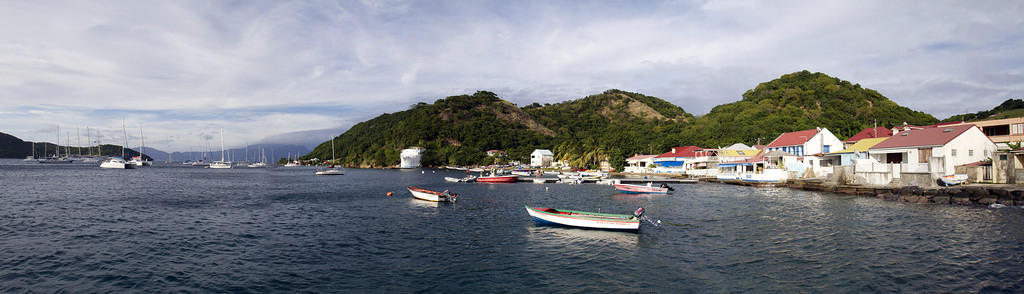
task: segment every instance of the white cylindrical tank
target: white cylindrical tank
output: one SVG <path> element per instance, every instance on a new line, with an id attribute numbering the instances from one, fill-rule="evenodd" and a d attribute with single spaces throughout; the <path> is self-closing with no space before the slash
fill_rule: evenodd
<path id="1" fill-rule="evenodd" d="M 417 147 L 413 147 L 402 150 L 400 155 L 401 161 L 400 168 L 418 168 L 420 165 L 420 161 L 425 148 Z"/>

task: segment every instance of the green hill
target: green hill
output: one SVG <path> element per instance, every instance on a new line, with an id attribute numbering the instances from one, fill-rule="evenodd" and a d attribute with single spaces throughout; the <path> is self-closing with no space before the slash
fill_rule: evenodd
<path id="1" fill-rule="evenodd" d="M 26 142 L 12 135 L 4 133 L 0 133 L 0 158 L 23 158 L 31 154 L 31 142 Z"/>
<path id="2" fill-rule="evenodd" d="M 494 93 L 483 91 L 470 95 L 453 96 L 437 100 L 433 104 L 419 103 L 405 111 L 382 115 L 354 126 L 335 140 L 337 157 L 344 165 L 368 167 L 394 166 L 400 162 L 398 151 L 411 146 L 426 147 L 421 163 L 427 166 L 485 164 L 494 163 L 494 158 L 485 157 L 484 151 L 494 149 L 507 151 L 510 160 L 528 161 L 529 153 L 538 148 L 552 149 L 566 159 L 575 161 L 582 165 L 593 164 L 605 158 L 620 162 L 630 153 L 651 149 L 648 143 L 656 139 L 658 133 L 677 132 L 694 117 L 678 107 L 661 99 L 617 90 L 610 90 L 601 94 L 556 104 L 542 106 L 537 103 L 521 108 L 497 97 Z M 304 158 L 330 159 L 331 142 L 327 140 Z"/>
<path id="3" fill-rule="evenodd" d="M 635 153 L 657 154 L 675 146 L 695 145 L 709 147 L 723 146 L 739 142 L 750 144 L 767 143 L 781 133 L 824 126 L 843 139 L 877 122 L 880 127 L 901 124 L 931 124 L 938 121 L 930 115 L 901 106 L 875 91 L 820 73 L 800 71 L 761 84 L 743 94 L 742 101 L 715 106 L 706 116 L 695 117 L 677 106 L 658 98 L 613 89 L 600 94 L 554 104 L 533 104 L 520 108 L 490 92 L 478 92 L 472 95 L 453 96 L 437 100 L 433 104 L 419 103 L 404 111 L 382 115 L 354 126 L 335 140 L 339 162 L 349 166 L 379 167 L 399 164 L 399 150 L 413 145 L 427 148 L 421 163 L 426 166 L 488 164 L 495 162 L 494 158 L 485 157 L 484 151 L 492 149 L 506 150 L 511 160 L 527 161 L 534 148 L 551 149 L 558 159 L 567 160 L 576 167 L 594 167 L 599 160 L 608 159 L 614 166 L 621 167 L 625 158 Z M 330 141 L 326 141 L 304 158 L 330 159 Z"/>
<path id="4" fill-rule="evenodd" d="M 700 117 L 692 127 L 681 139 L 701 146 L 722 146 L 738 142 L 766 144 L 781 133 L 818 127 L 825 127 L 841 138 L 846 138 L 865 128 L 873 126 L 876 121 L 879 126 L 888 126 L 906 123 L 922 125 L 938 122 L 933 116 L 898 105 L 876 91 L 821 73 L 811 73 L 807 71 L 799 71 L 762 84 L 744 93 L 742 101 L 716 106 L 706 115 Z"/>
<path id="5" fill-rule="evenodd" d="M 1004 102 L 990 110 L 967 114 L 955 115 L 943 120 L 943 122 L 956 121 L 968 121 L 989 120 L 1011 118 L 1020 117 L 1024 116 L 1024 100 L 1020 99 L 1007 99 Z"/>
<path id="6" fill-rule="evenodd" d="M 35 148 L 35 153 L 37 157 L 43 157 L 50 154 L 54 154 L 56 149 L 56 145 L 48 142 L 38 142 L 34 143 L 24 141 L 12 135 L 0 132 L 0 158 L 24 158 L 33 154 L 33 145 Z M 100 147 L 102 156 L 121 156 L 121 146 L 105 144 Z M 79 155 L 79 147 L 74 147 L 60 146 L 61 154 L 63 154 L 69 150 L 72 155 Z M 129 148 L 125 150 L 126 156 L 129 158 L 133 156 L 139 156 L 138 152 Z M 84 156 L 89 154 L 89 149 L 95 149 L 95 145 L 91 147 L 83 147 L 81 152 Z M 145 158 L 151 160 L 153 159 L 146 154 Z"/>

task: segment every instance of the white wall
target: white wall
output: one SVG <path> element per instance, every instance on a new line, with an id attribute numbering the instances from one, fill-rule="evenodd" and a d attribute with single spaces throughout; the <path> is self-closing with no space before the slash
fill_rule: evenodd
<path id="1" fill-rule="evenodd" d="M 805 155 L 820 153 L 824 153 L 822 145 L 829 145 L 830 148 L 829 152 L 835 152 L 843 149 L 843 142 L 840 140 L 826 128 L 823 128 L 803 145 Z"/>
<path id="2" fill-rule="evenodd" d="M 972 127 L 943 147 L 943 152 L 946 159 L 944 163 L 946 174 L 952 174 L 956 165 L 959 165 L 981 161 L 992 157 L 996 149 L 995 144 L 976 127 Z M 954 148 L 956 151 L 956 156 L 952 155 Z M 973 149 L 973 155 L 970 153 Z"/>

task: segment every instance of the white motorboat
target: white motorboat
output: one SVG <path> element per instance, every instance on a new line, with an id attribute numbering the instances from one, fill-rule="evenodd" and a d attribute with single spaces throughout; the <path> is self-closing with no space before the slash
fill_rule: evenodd
<path id="1" fill-rule="evenodd" d="M 102 162 L 100 165 L 101 168 L 116 169 L 133 169 L 137 166 L 127 162 L 119 157 L 112 157 Z"/>

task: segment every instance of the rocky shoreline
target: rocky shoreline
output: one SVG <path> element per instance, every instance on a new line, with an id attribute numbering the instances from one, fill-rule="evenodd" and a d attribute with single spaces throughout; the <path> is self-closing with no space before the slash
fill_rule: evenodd
<path id="1" fill-rule="evenodd" d="M 950 187 L 940 187 L 932 188 L 913 186 L 896 187 L 874 186 L 851 186 L 828 184 L 818 181 L 792 181 L 778 186 L 804 190 L 827 192 L 850 195 L 856 195 L 909 203 L 960 205 L 973 205 L 988 206 L 994 204 L 999 204 L 1007 206 L 1024 206 L 1024 187 L 1009 185 L 974 185 Z M 714 179 L 705 179 L 705 181 L 732 184 L 742 184 L 728 181 L 718 181 Z"/>

